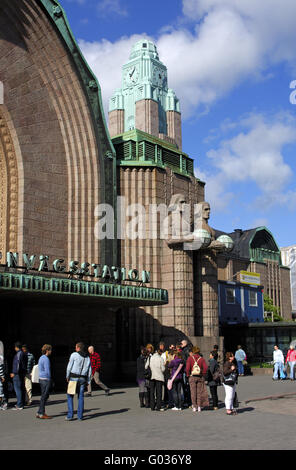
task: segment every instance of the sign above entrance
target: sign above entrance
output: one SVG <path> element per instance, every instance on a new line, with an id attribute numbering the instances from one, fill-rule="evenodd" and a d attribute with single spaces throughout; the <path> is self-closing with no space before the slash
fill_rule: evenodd
<path id="1" fill-rule="evenodd" d="M 252 272 L 242 271 L 240 271 L 239 276 L 239 281 L 242 283 L 251 285 L 260 286 L 260 274 Z"/>
<path id="2" fill-rule="evenodd" d="M 23 265 L 21 264 L 19 254 L 17 253 L 7 252 L 6 257 L 6 264 L 2 265 L 8 268 L 23 269 L 27 272 L 30 271 L 34 271 L 50 273 L 58 273 L 67 274 L 71 277 L 76 276 L 79 278 L 90 277 L 104 281 L 119 283 L 122 281 L 138 282 L 146 284 L 146 283 L 150 283 L 150 272 L 145 270 L 140 271 L 136 269 L 129 269 L 118 267 L 85 262 L 81 263 L 71 260 L 67 267 L 64 259 L 60 258 L 55 259 L 50 263 L 48 255 L 41 255 L 38 257 L 34 255 L 23 254 Z M 2 258 L 2 254 L 0 251 L 0 259 Z"/>

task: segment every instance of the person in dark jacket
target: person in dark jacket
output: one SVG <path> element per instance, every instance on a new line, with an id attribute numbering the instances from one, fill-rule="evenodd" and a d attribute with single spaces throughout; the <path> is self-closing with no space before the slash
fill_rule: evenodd
<path id="1" fill-rule="evenodd" d="M 147 400 L 147 390 L 145 372 L 145 365 L 148 353 L 145 347 L 141 347 L 140 354 L 140 355 L 137 359 L 137 381 L 139 388 L 139 394 L 140 406 L 141 408 L 145 407 L 145 395 Z M 148 403 L 148 408 L 149 406 L 149 401 Z"/>
<path id="2" fill-rule="evenodd" d="M 218 382 L 213 379 L 213 376 L 214 372 L 218 370 L 219 366 L 217 361 L 218 357 L 215 351 L 213 350 L 210 354 L 209 358 L 209 362 L 206 380 L 207 378 L 207 385 L 209 386 L 212 399 L 213 408 L 214 410 L 218 410 L 218 396 L 217 392 Z"/>
<path id="3" fill-rule="evenodd" d="M 188 380 L 188 376 L 187 378 L 186 374 L 184 369 L 183 378 L 184 399 L 185 406 L 191 406 L 191 397 L 190 386 Z M 184 364 L 186 364 L 192 350 L 193 345 L 190 343 L 185 339 L 183 339 L 180 344 L 181 346 L 181 350 L 182 358 L 184 362 Z"/>
<path id="4" fill-rule="evenodd" d="M 175 376 L 173 383 L 172 389 L 173 395 L 174 406 L 171 410 L 182 410 L 183 383 L 184 362 L 182 359 L 181 353 L 176 353 L 174 359 L 169 362 L 168 367 L 171 371 L 171 375 L 172 379 Z M 177 375 L 174 374 L 178 371 Z"/>
<path id="5" fill-rule="evenodd" d="M 223 367 L 223 373 L 224 377 L 223 384 L 225 391 L 225 406 L 227 415 L 238 414 L 234 408 L 234 401 L 235 397 L 237 380 L 238 372 L 237 366 L 235 363 L 235 357 L 233 352 L 226 352 L 226 360 Z M 227 380 L 232 373 L 233 379 L 230 384 Z"/>
<path id="6" fill-rule="evenodd" d="M 18 410 L 22 410 L 24 408 L 25 400 L 25 385 L 24 381 L 27 370 L 27 357 L 21 349 L 22 345 L 20 342 L 16 342 L 14 348 L 16 353 L 13 359 L 12 372 L 10 376 L 13 380 L 13 384 L 17 399 L 17 403 L 14 408 L 14 409 Z"/>

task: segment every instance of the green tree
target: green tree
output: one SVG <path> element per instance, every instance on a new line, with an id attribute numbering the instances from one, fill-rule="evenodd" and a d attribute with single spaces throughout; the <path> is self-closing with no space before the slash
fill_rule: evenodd
<path id="1" fill-rule="evenodd" d="M 280 310 L 278 307 L 274 306 L 272 299 L 266 294 L 264 294 L 264 312 L 267 313 L 272 313 L 273 315 L 273 321 L 275 322 L 284 320 L 280 315 Z M 272 318 L 270 317 L 265 317 L 265 321 L 272 321 Z"/>

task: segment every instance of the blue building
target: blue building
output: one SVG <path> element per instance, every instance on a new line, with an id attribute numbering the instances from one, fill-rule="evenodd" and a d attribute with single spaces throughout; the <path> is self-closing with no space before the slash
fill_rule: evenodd
<path id="1" fill-rule="evenodd" d="M 232 281 L 219 281 L 218 287 L 219 293 L 219 320 L 221 325 L 241 324 L 252 323 L 260 323 L 264 321 L 264 313 L 263 290 L 263 286 L 254 286 Z"/>

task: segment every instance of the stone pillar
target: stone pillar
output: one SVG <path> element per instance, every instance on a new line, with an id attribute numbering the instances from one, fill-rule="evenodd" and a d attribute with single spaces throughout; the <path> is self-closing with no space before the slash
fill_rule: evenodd
<path id="1" fill-rule="evenodd" d="M 174 140 L 178 148 L 178 149 L 182 150 L 182 140 L 181 119 L 181 115 L 179 112 L 173 111 L 168 111 L 166 112 L 167 118 L 167 135 Z"/>
<path id="2" fill-rule="evenodd" d="M 156 137 L 160 136 L 159 135 L 159 121 L 158 106 L 158 102 L 151 99 L 145 99 L 136 102 L 135 127 L 140 130 Z"/>
<path id="3" fill-rule="evenodd" d="M 191 251 L 185 251 L 177 246 L 171 250 L 171 252 L 173 259 L 173 285 L 174 307 L 174 327 L 185 335 L 190 336 L 194 335 L 194 316 L 193 293 L 193 256 Z"/>
<path id="4" fill-rule="evenodd" d="M 114 110 L 109 112 L 109 127 L 108 125 L 110 136 L 112 137 L 124 133 L 124 110 L 122 109 L 117 109 L 119 110 Z"/>
<path id="5" fill-rule="evenodd" d="M 195 259 L 196 287 L 195 294 L 196 316 L 196 332 L 198 336 L 211 337 L 219 337 L 219 319 L 218 296 L 218 283 L 217 260 L 217 256 L 213 251 L 207 250 L 200 250 L 195 253 Z"/>

